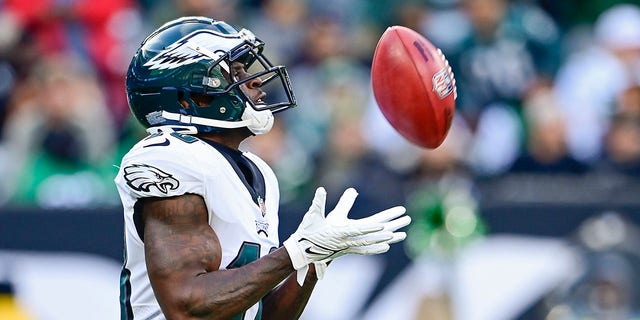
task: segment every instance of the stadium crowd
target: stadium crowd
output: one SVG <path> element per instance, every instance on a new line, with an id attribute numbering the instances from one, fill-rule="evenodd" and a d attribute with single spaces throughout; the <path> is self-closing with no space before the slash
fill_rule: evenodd
<path id="1" fill-rule="evenodd" d="M 100 0 L 86 1 L 36 0 L 32 1 L 4 0 L 0 2 L 0 181 L 0 206 L 75 207 L 118 206 L 118 200 L 112 180 L 123 152 L 146 133 L 129 114 L 124 88 L 124 78 L 130 58 L 145 34 L 172 18 L 187 15 L 202 15 L 222 19 L 253 30 L 266 44 L 273 61 L 288 67 L 299 102 L 298 109 L 280 115 L 271 134 L 250 139 L 244 148 L 264 156 L 279 174 L 284 203 L 294 201 L 322 184 L 336 197 L 346 186 L 355 186 L 369 207 L 385 207 L 431 188 L 473 191 L 476 182 L 515 173 L 539 175 L 609 173 L 632 178 L 640 175 L 640 10 L 637 4 L 620 4 L 624 1 L 393 0 L 377 1 L 317 0 Z M 457 115 L 446 142 L 437 150 L 421 150 L 411 146 L 393 131 L 378 112 L 371 94 L 369 71 L 375 43 L 386 27 L 397 24 L 418 30 L 444 51 L 455 70 L 458 87 Z"/>
<path id="2" fill-rule="evenodd" d="M 200 15 L 222 19 L 250 29 L 267 43 L 266 49 L 272 60 L 288 67 L 299 103 L 298 109 L 280 115 L 271 134 L 252 138 L 242 147 L 266 158 L 280 179 L 283 204 L 305 203 L 317 184 L 327 187 L 330 203 L 345 187 L 354 186 L 360 193 L 359 203 L 373 210 L 408 201 L 420 220 L 432 209 L 446 207 L 446 202 L 463 202 L 472 212 L 473 222 L 461 238 L 481 232 L 476 203 L 497 198 L 529 202 L 604 200 L 619 189 L 630 190 L 640 173 L 640 11 L 639 4 L 607 1 L 410 0 L 397 1 L 297 0 L 106 0 L 82 1 L 36 0 L 32 1 L 0 0 L 0 183 L 0 206 L 55 208 L 118 207 L 119 201 L 112 181 L 123 153 L 146 133 L 129 113 L 123 81 L 129 61 L 144 35 L 177 16 Z M 458 86 L 457 114 L 445 143 L 435 150 L 424 150 L 411 146 L 388 125 L 376 107 L 370 88 L 370 65 L 376 42 L 387 26 L 398 24 L 418 30 L 445 52 L 454 69 Z M 500 183 L 486 184 L 498 176 Z M 477 192 L 481 184 L 488 193 Z"/>

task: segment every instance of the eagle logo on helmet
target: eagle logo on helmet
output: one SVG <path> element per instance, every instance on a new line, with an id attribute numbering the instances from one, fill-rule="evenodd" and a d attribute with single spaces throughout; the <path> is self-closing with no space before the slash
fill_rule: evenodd
<path id="1" fill-rule="evenodd" d="M 124 168 L 124 177 L 128 186 L 137 191 L 149 192 L 153 186 L 154 187 L 166 195 L 169 190 L 176 190 L 179 186 L 179 181 L 169 174 L 153 166 L 142 164 L 133 164 Z"/>
<path id="2" fill-rule="evenodd" d="M 174 69 L 181 66 L 196 63 L 201 60 L 207 58 L 215 60 L 224 55 L 224 51 L 217 51 L 208 44 L 212 42 L 212 37 L 220 37 L 220 35 L 210 30 L 205 29 L 198 30 L 187 35 L 167 47 L 143 65 L 152 70 L 156 70 Z M 197 48 L 203 48 L 203 51 L 197 50 Z M 203 53 L 204 49 L 208 54 Z"/>

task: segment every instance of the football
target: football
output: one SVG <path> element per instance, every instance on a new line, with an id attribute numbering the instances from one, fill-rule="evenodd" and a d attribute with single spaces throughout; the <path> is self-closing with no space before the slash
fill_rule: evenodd
<path id="1" fill-rule="evenodd" d="M 454 77 L 448 62 L 443 53 L 422 35 L 404 26 L 392 26 L 385 31 L 378 42 L 374 53 L 371 70 L 372 89 L 377 103 L 383 115 L 394 128 L 409 141 L 419 146 L 430 149 L 434 149 L 441 145 L 448 133 L 455 111 L 455 101 L 457 94 Z"/>

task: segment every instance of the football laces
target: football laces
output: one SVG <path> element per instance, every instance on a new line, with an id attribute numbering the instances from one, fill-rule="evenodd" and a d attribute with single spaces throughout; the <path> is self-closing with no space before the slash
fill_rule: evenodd
<path id="1" fill-rule="evenodd" d="M 437 52 L 442 60 L 443 60 L 445 64 L 445 68 L 447 68 L 447 71 L 452 81 L 454 95 L 454 99 L 457 99 L 457 89 L 456 82 L 452 68 L 450 65 L 448 60 L 443 53 L 440 48 L 437 48 Z"/>

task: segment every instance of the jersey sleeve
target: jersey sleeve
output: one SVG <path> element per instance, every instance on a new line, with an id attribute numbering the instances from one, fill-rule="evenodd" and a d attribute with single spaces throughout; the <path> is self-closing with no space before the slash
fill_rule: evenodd
<path id="1" fill-rule="evenodd" d="M 133 198 L 156 197 L 172 197 L 190 193 L 204 196 L 205 192 L 204 181 L 200 168 L 195 164 L 193 155 L 188 148 L 180 145 L 185 143 L 174 139 L 169 145 L 156 145 L 149 143 L 150 147 L 139 146 L 133 149 L 124 157 L 118 174 L 115 181 L 120 191 L 128 194 Z"/>

